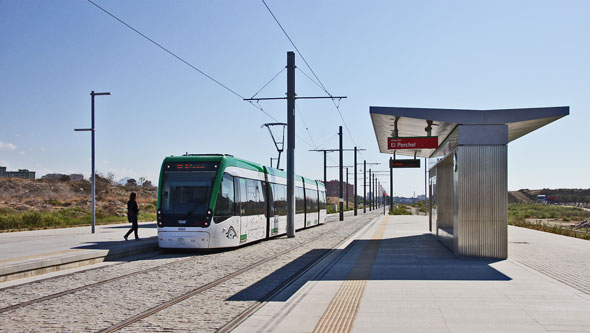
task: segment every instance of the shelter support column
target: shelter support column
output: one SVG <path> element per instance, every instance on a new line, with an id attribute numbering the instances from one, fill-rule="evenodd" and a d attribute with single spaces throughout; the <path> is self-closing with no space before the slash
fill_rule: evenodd
<path id="1" fill-rule="evenodd" d="M 436 166 L 436 196 L 437 202 L 436 233 L 440 241 L 452 250 L 457 257 L 472 257 L 507 258 L 507 139 L 508 133 L 506 125 L 459 125 L 457 130 L 453 135 L 458 142 Z"/>
<path id="2" fill-rule="evenodd" d="M 455 206 L 454 231 L 454 253 L 459 256 L 467 256 L 501 258 L 507 258 L 507 169 L 507 145 L 470 145 L 468 146 L 459 146 L 455 153 L 456 169 L 454 177 Z"/>

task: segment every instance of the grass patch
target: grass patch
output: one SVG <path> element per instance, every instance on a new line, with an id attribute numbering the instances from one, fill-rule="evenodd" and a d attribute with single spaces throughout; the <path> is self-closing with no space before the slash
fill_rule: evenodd
<path id="1" fill-rule="evenodd" d="M 69 207 L 49 212 L 33 211 L 20 212 L 9 208 L 4 208 L 0 209 L 0 231 L 21 230 L 31 230 L 66 227 L 85 226 L 91 224 L 91 212 L 85 209 L 73 207 Z M 127 222 L 127 217 L 114 216 L 102 210 L 97 210 L 95 222 L 99 225 Z M 139 221 L 152 221 L 156 219 L 155 212 L 145 212 L 140 212 Z"/>

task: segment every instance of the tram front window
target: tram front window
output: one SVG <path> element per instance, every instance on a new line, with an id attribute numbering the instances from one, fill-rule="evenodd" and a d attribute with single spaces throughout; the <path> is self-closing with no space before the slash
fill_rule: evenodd
<path id="1" fill-rule="evenodd" d="M 209 204 L 213 182 L 217 172 L 199 171 L 188 172 L 184 171 L 172 171 L 164 174 L 162 194 L 162 212 L 165 214 L 175 214 L 189 216 L 206 214 Z"/>

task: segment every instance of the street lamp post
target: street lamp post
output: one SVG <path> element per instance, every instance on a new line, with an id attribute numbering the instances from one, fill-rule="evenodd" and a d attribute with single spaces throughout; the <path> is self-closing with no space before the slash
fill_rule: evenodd
<path id="1" fill-rule="evenodd" d="M 95 234 L 95 175 L 96 177 L 95 170 L 95 108 L 94 97 L 97 96 L 107 95 L 111 95 L 111 92 L 106 92 L 96 93 L 93 91 L 91 91 L 91 128 L 79 129 L 73 129 L 76 131 L 91 131 L 91 156 L 92 160 L 91 164 L 92 192 L 92 223 L 91 232 Z"/>

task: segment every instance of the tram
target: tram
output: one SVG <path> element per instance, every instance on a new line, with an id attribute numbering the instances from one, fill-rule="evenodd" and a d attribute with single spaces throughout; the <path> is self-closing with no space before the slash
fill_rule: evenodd
<path id="1" fill-rule="evenodd" d="M 287 230 L 287 175 L 283 171 L 223 154 L 186 154 L 181 156 L 166 157 L 162 164 L 159 180 L 157 216 L 158 240 L 160 248 L 225 248 L 241 246 L 245 244 L 286 234 Z M 295 220 L 295 229 L 301 229 L 311 227 L 325 222 L 326 212 L 326 186 L 321 182 L 296 175 L 295 186 L 296 209 Z"/>

